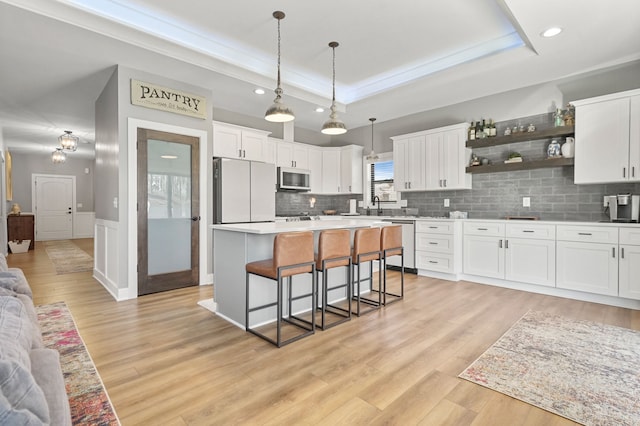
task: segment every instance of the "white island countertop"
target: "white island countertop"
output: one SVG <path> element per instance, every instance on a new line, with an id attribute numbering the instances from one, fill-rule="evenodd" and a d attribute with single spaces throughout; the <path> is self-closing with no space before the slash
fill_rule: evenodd
<path id="1" fill-rule="evenodd" d="M 371 220 L 364 220 L 360 219 L 316 220 L 289 222 L 267 222 L 251 223 L 221 224 L 211 225 L 212 229 L 254 234 L 275 234 L 284 232 L 301 231 L 318 231 L 330 229 L 342 229 L 359 228 L 375 226 L 383 226 L 392 225 L 388 222 L 384 222 L 378 218 L 371 218 Z"/>

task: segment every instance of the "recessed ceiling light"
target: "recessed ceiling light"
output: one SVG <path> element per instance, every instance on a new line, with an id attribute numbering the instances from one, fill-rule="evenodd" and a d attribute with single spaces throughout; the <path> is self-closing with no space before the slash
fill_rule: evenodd
<path id="1" fill-rule="evenodd" d="M 320 107 L 318 107 L 314 110 L 319 113 L 326 111 L 323 109 L 325 108 Z"/>
<path id="2" fill-rule="evenodd" d="M 175 155 L 161 155 L 161 158 L 166 159 L 176 159 L 179 158 Z"/>
<path id="3" fill-rule="evenodd" d="M 559 34 L 563 31 L 563 29 L 559 27 L 550 27 L 541 33 L 541 36 L 547 38 L 553 37 Z"/>
<path id="4" fill-rule="evenodd" d="M 261 95 L 265 94 L 265 90 L 261 88 L 256 88 L 255 90 L 254 88 L 254 93 L 260 95 Z"/>

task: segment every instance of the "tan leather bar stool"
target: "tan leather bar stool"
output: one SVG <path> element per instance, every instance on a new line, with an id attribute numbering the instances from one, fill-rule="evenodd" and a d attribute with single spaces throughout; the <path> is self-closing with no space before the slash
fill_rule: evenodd
<path id="1" fill-rule="evenodd" d="M 321 314 L 321 320 L 318 326 L 324 330 L 347 321 L 351 319 L 351 235 L 349 230 L 345 229 L 336 229 L 334 230 L 324 230 L 319 235 L 318 248 L 318 252 L 316 256 L 316 274 L 322 273 L 322 303 L 320 308 Z M 344 284 L 336 285 L 332 287 L 328 287 L 328 280 L 329 270 L 338 267 L 347 267 L 347 278 Z M 346 289 L 346 308 L 329 302 L 329 292 L 342 288 Z M 328 313 L 338 316 L 338 320 L 328 323 L 326 317 L 327 312 Z"/>
<path id="2" fill-rule="evenodd" d="M 381 273 L 378 274 L 378 289 L 373 289 L 373 261 L 379 261 L 381 256 L 380 249 L 380 227 L 357 229 L 354 234 L 352 257 L 353 270 L 357 268 L 357 274 L 351 274 L 356 278 L 353 283 L 355 287 L 353 298 L 356 302 L 356 309 L 355 314 L 359 316 L 379 308 L 382 302 L 381 281 Z M 371 293 L 377 293 L 378 297 L 377 300 L 360 296 L 361 284 L 361 265 L 364 263 L 369 263 L 369 278 L 364 280 L 370 282 Z M 370 306 L 367 310 L 363 311 L 361 306 L 361 302 Z"/>
<path id="3" fill-rule="evenodd" d="M 383 274 L 382 283 L 382 304 L 387 305 L 397 301 L 403 299 L 404 295 L 404 249 L 402 243 L 402 225 L 392 225 L 390 226 L 385 226 L 381 228 L 380 246 L 382 256 L 381 265 L 381 273 Z M 387 258 L 393 256 L 401 256 L 401 276 L 400 293 L 393 293 L 388 291 L 387 284 Z M 387 300 L 387 296 L 391 296 L 391 300 Z"/>
<path id="4" fill-rule="evenodd" d="M 247 331 L 260 337 L 279 347 L 313 334 L 315 329 L 316 285 L 313 232 L 309 231 L 280 233 L 275 236 L 273 247 L 273 258 L 249 263 L 246 264 L 246 305 L 245 326 Z M 250 274 L 261 276 L 276 281 L 277 285 L 277 301 L 253 307 L 250 304 Z M 276 338 L 274 339 L 250 326 L 250 313 L 268 308 L 277 307 L 276 326 Z M 305 273 L 312 273 L 312 288 L 310 293 L 292 297 L 292 276 Z M 311 319 L 307 320 L 293 314 L 292 309 L 292 301 L 311 296 L 311 305 L 309 310 L 311 314 Z M 287 339 L 282 340 L 282 325 L 283 321 L 292 325 L 303 331 Z M 283 317 L 283 294 L 284 278 L 288 278 L 287 284 L 288 317 Z"/>

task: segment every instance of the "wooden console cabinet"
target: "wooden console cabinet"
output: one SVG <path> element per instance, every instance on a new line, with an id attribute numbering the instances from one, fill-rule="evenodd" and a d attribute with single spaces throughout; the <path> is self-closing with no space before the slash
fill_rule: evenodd
<path id="1" fill-rule="evenodd" d="M 7 232 L 8 241 L 20 240 L 31 240 L 29 250 L 33 250 L 35 246 L 35 235 L 34 226 L 35 224 L 34 215 L 30 214 L 22 214 L 18 215 L 7 215 Z"/>

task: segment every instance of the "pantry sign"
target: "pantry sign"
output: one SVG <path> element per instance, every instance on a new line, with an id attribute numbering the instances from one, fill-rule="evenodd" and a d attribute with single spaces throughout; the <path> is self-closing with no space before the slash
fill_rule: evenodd
<path id="1" fill-rule="evenodd" d="M 135 105 L 175 113 L 202 119 L 206 119 L 207 114 L 206 105 L 206 98 L 174 89 L 164 87 L 153 84 L 131 79 L 131 103 Z"/>

